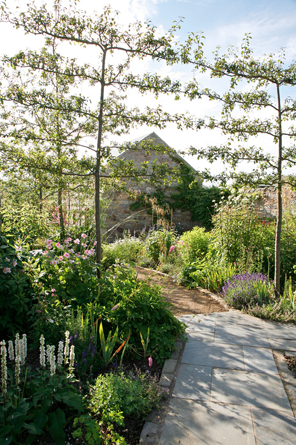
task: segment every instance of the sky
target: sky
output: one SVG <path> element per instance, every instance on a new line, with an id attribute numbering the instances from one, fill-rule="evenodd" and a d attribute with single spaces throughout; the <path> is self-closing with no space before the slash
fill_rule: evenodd
<path id="1" fill-rule="evenodd" d="M 190 32 L 196 33 L 201 31 L 205 37 L 205 52 L 209 58 L 216 47 L 220 46 L 222 52 L 226 51 L 228 45 L 239 46 L 245 33 L 251 33 L 254 56 L 261 57 L 265 54 L 277 53 L 284 47 L 287 65 L 295 60 L 296 36 L 296 0 L 227 0 L 113 0 L 109 1 L 101 0 L 81 0 L 78 6 L 81 10 L 102 12 L 103 7 L 107 5 L 120 12 L 120 21 L 124 24 L 138 20 L 143 21 L 149 20 L 158 28 L 159 33 L 167 31 L 172 25 L 174 21 L 179 21 L 182 16 L 181 28 L 177 35 L 178 40 L 184 41 Z M 218 131 L 213 132 L 202 130 L 198 132 L 191 130 L 182 131 L 170 125 L 167 129 L 160 130 L 149 127 L 132 129 L 130 133 L 121 138 L 122 141 L 128 141 L 154 131 L 171 146 L 180 150 L 186 150 L 189 146 L 204 147 L 208 145 L 219 143 L 224 139 Z M 220 110 L 217 103 L 204 100 L 190 101 L 186 99 L 176 102 L 171 97 L 161 96 L 156 103 L 152 97 L 144 96 L 140 102 L 152 106 L 159 103 L 170 112 L 189 112 L 197 117 L 212 116 L 218 116 Z M 12 54 L 25 46 L 32 48 L 38 46 L 38 40 L 34 37 L 23 36 L 22 32 L 12 29 L 6 24 L 0 24 L 0 53 Z M 176 66 L 168 67 L 164 63 L 157 66 L 151 64 L 147 61 L 140 70 L 147 71 L 157 70 L 158 74 L 169 75 L 174 79 L 179 79 L 185 82 L 191 80 L 195 75 L 189 67 Z M 210 166 L 207 162 L 186 156 L 186 160 L 198 170 Z M 213 85 L 223 90 L 223 80 L 220 84 L 211 82 L 208 76 L 202 75 L 198 79 L 203 87 Z M 9 0 L 9 6 L 18 5 L 21 10 L 26 8 L 27 0 Z M 132 92 L 127 99 L 131 104 L 136 105 L 140 98 Z M 213 171 L 218 173 L 225 168 L 219 162 L 209 168 Z M 270 140 L 262 138 L 256 138 L 256 143 L 270 145 Z M 48 3 L 52 0 L 36 0 L 36 4 Z M 88 53 L 83 53 L 86 58 Z"/>

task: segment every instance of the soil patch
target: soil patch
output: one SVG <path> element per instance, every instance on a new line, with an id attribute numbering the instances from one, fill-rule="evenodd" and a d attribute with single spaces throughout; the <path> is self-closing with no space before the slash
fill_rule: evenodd
<path id="1" fill-rule="evenodd" d="M 214 312 L 223 312 L 228 310 L 225 307 L 212 297 L 205 292 L 198 289 L 188 289 L 185 287 L 177 284 L 172 277 L 160 274 L 157 272 L 152 270 L 136 267 L 135 269 L 138 275 L 138 279 L 147 280 L 152 284 L 160 286 L 164 297 L 168 302 L 172 304 L 171 311 L 175 316 L 179 316 L 187 314 L 198 314 L 203 313 L 208 314 Z"/>
<path id="2" fill-rule="evenodd" d="M 293 373 L 295 378 L 296 378 L 296 356 L 286 356 L 286 360 L 288 367 Z"/>

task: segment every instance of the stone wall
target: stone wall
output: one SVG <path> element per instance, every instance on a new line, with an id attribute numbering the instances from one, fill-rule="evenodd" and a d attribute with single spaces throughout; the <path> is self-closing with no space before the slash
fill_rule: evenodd
<path id="1" fill-rule="evenodd" d="M 256 205 L 257 209 L 263 218 L 276 218 L 277 214 L 277 191 L 276 187 L 262 187 L 260 191 L 262 195 L 262 199 L 259 200 Z M 292 191 L 288 185 L 284 185 L 282 190 L 283 206 L 283 210 L 290 208 L 294 214 L 296 210 L 296 192 Z"/>
<path id="2" fill-rule="evenodd" d="M 107 210 L 104 222 L 104 231 L 108 231 L 117 224 L 121 223 L 116 232 L 110 239 L 114 238 L 115 235 L 120 236 L 123 232 L 128 230 L 132 233 L 137 235 L 144 229 L 148 230 L 153 224 L 152 219 L 152 215 L 147 213 L 147 209 L 131 210 L 130 207 L 133 201 L 126 192 L 113 192 L 109 197 L 111 204 Z M 161 153 L 153 151 L 147 152 L 140 148 L 138 151 L 127 151 L 121 154 L 119 158 L 134 162 L 135 167 L 139 167 L 143 162 L 147 162 L 151 163 L 155 162 L 158 164 L 165 163 L 171 169 L 178 167 L 182 161 L 188 165 L 178 154 L 172 155 L 168 153 Z M 192 228 L 199 223 L 191 220 L 191 211 L 181 209 L 177 209 L 173 212 L 172 219 L 173 223 L 180 229 L 184 231 Z M 131 191 L 143 194 L 151 194 L 156 190 L 147 182 L 138 185 L 131 181 L 128 181 L 127 186 Z M 169 147 L 165 142 L 154 133 L 142 138 L 138 142 L 149 140 L 156 144 Z M 175 192 L 176 183 L 173 183 L 164 189 L 164 193 L 168 196 Z M 148 168 L 148 174 L 151 174 L 153 168 Z"/>

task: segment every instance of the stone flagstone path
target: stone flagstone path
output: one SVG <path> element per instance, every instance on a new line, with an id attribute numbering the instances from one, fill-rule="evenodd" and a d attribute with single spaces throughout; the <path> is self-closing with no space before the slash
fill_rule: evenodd
<path id="1" fill-rule="evenodd" d="M 296 325 L 280 325 L 233 311 L 221 313 L 213 313 L 207 316 L 184 316 L 179 319 L 187 324 L 188 338 L 177 374 L 177 377 L 170 404 L 158 445 L 289 445 L 296 444 L 296 421 L 276 365 L 273 356 L 272 350 L 296 351 Z"/>

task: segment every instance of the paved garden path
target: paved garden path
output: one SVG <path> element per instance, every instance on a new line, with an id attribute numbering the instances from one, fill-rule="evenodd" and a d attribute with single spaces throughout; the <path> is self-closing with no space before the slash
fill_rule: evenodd
<path id="1" fill-rule="evenodd" d="M 185 347 L 172 397 L 161 435 L 159 445 L 288 445 L 296 444 L 296 422 L 273 356 L 272 350 L 296 351 L 296 326 L 276 324 L 236 312 L 215 313 L 205 316 L 185 316 L 178 318 L 187 324 L 188 342 Z"/>

